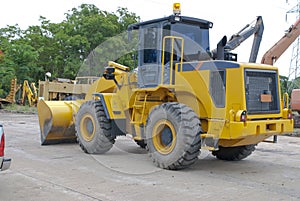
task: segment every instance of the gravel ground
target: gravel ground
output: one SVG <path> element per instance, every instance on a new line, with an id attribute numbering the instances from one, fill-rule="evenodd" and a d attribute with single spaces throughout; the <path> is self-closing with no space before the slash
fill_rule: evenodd
<path id="1" fill-rule="evenodd" d="M 12 158 L 12 163 L 10 169 L 0 173 L 0 200 L 17 200 L 44 201 L 53 200 L 57 201 L 96 200 L 120 201 L 133 200 L 157 201 L 164 200 L 182 200 L 186 201 L 210 199 L 215 200 L 300 200 L 300 138 L 291 136 L 278 136 L 278 144 L 261 143 L 257 146 L 257 150 L 245 160 L 237 162 L 227 162 L 218 160 L 206 151 L 202 151 L 196 164 L 187 169 L 179 171 L 171 171 L 159 169 L 153 165 L 145 150 L 138 147 L 129 136 L 118 138 L 113 148 L 107 153 L 103 155 L 90 155 L 83 153 L 77 144 L 65 144 L 46 146 L 40 146 L 38 119 L 36 114 L 25 114 L 9 113 L 0 111 L 0 122 L 4 124 L 6 139 L 6 157 Z"/>

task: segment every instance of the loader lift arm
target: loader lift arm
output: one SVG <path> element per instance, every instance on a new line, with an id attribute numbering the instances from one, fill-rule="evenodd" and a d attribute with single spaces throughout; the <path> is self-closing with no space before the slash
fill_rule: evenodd
<path id="1" fill-rule="evenodd" d="M 289 47 L 298 37 L 300 34 L 300 17 L 287 31 L 284 36 L 267 51 L 263 56 L 261 62 L 262 64 L 266 64 L 273 65 L 279 58 Z"/>

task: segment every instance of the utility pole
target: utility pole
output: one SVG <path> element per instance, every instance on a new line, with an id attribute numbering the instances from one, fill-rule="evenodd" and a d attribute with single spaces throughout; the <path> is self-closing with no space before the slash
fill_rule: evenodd
<path id="1" fill-rule="evenodd" d="M 292 83 L 290 87 L 289 86 L 289 91 L 290 91 L 294 88 L 300 88 L 300 82 L 295 82 L 296 78 L 300 77 L 300 65 L 299 67 L 300 61 L 300 37 L 299 37 L 294 41 L 293 45 L 292 54 L 290 62 L 289 75 L 289 80 L 292 80 Z M 288 14 L 292 14 L 290 13 L 296 14 L 296 19 L 299 19 L 300 15 L 300 0 L 297 0 L 297 5 L 295 6 L 286 13 Z"/>

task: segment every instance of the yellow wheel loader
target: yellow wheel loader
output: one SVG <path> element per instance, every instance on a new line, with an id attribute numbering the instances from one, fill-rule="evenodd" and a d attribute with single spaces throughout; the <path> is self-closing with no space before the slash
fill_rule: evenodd
<path id="1" fill-rule="evenodd" d="M 227 160 L 242 160 L 248 156 L 254 151 L 257 144 L 274 135 L 289 133 L 293 132 L 293 122 L 291 110 L 287 107 L 288 103 L 288 96 L 281 97 L 279 81 L 278 69 L 272 66 L 253 63 L 239 63 L 235 61 L 227 61 L 223 58 L 232 58 L 225 55 L 226 38 L 222 39 L 218 46 L 216 57 L 211 56 L 209 44 L 209 29 L 213 27 L 210 21 L 180 15 L 177 3 L 174 7 L 175 14 L 171 16 L 130 25 L 128 31 L 139 31 L 138 50 L 138 68 L 131 72 L 130 68 L 114 62 L 109 62 L 102 77 L 92 84 L 84 100 L 68 101 L 38 101 L 38 113 L 41 132 L 41 144 L 49 144 L 77 140 L 83 151 L 92 154 L 101 154 L 111 150 L 117 136 L 131 134 L 133 139 L 142 147 L 146 148 L 155 165 L 162 168 L 175 170 L 190 166 L 197 160 L 201 149 L 209 149 L 218 159 Z"/>

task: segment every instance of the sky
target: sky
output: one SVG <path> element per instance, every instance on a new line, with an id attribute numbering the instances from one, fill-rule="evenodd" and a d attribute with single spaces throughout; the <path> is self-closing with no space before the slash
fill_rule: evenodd
<path id="1" fill-rule="evenodd" d="M 181 15 L 204 19 L 213 22 L 214 26 L 210 31 L 210 45 L 211 49 L 215 49 L 219 40 L 225 35 L 229 38 L 232 35 L 236 33 L 246 25 L 252 22 L 258 16 L 262 16 L 264 24 L 264 32 L 257 60 L 259 64 L 264 53 L 270 48 L 283 36 L 285 32 L 296 20 L 296 14 L 287 14 L 285 13 L 297 4 L 297 0 L 253 0 L 249 1 L 233 0 L 177 0 L 105 0 L 24 0 L 7 0 L 1 1 L 0 8 L 0 27 L 18 24 L 22 29 L 26 29 L 29 25 L 40 25 L 39 18 L 42 15 L 55 24 L 65 19 L 65 13 L 75 7 L 77 7 L 83 3 L 96 5 L 99 9 L 111 12 L 115 12 L 118 7 L 126 7 L 131 12 L 133 12 L 140 16 L 142 21 L 168 16 L 172 14 L 172 5 L 176 2 L 181 2 Z M 289 76 L 289 71 L 290 61 L 292 54 L 292 45 L 279 59 L 275 64 L 279 69 L 280 75 Z M 232 52 L 238 53 L 238 61 L 247 62 L 249 58 L 253 37 L 251 37 Z"/>

